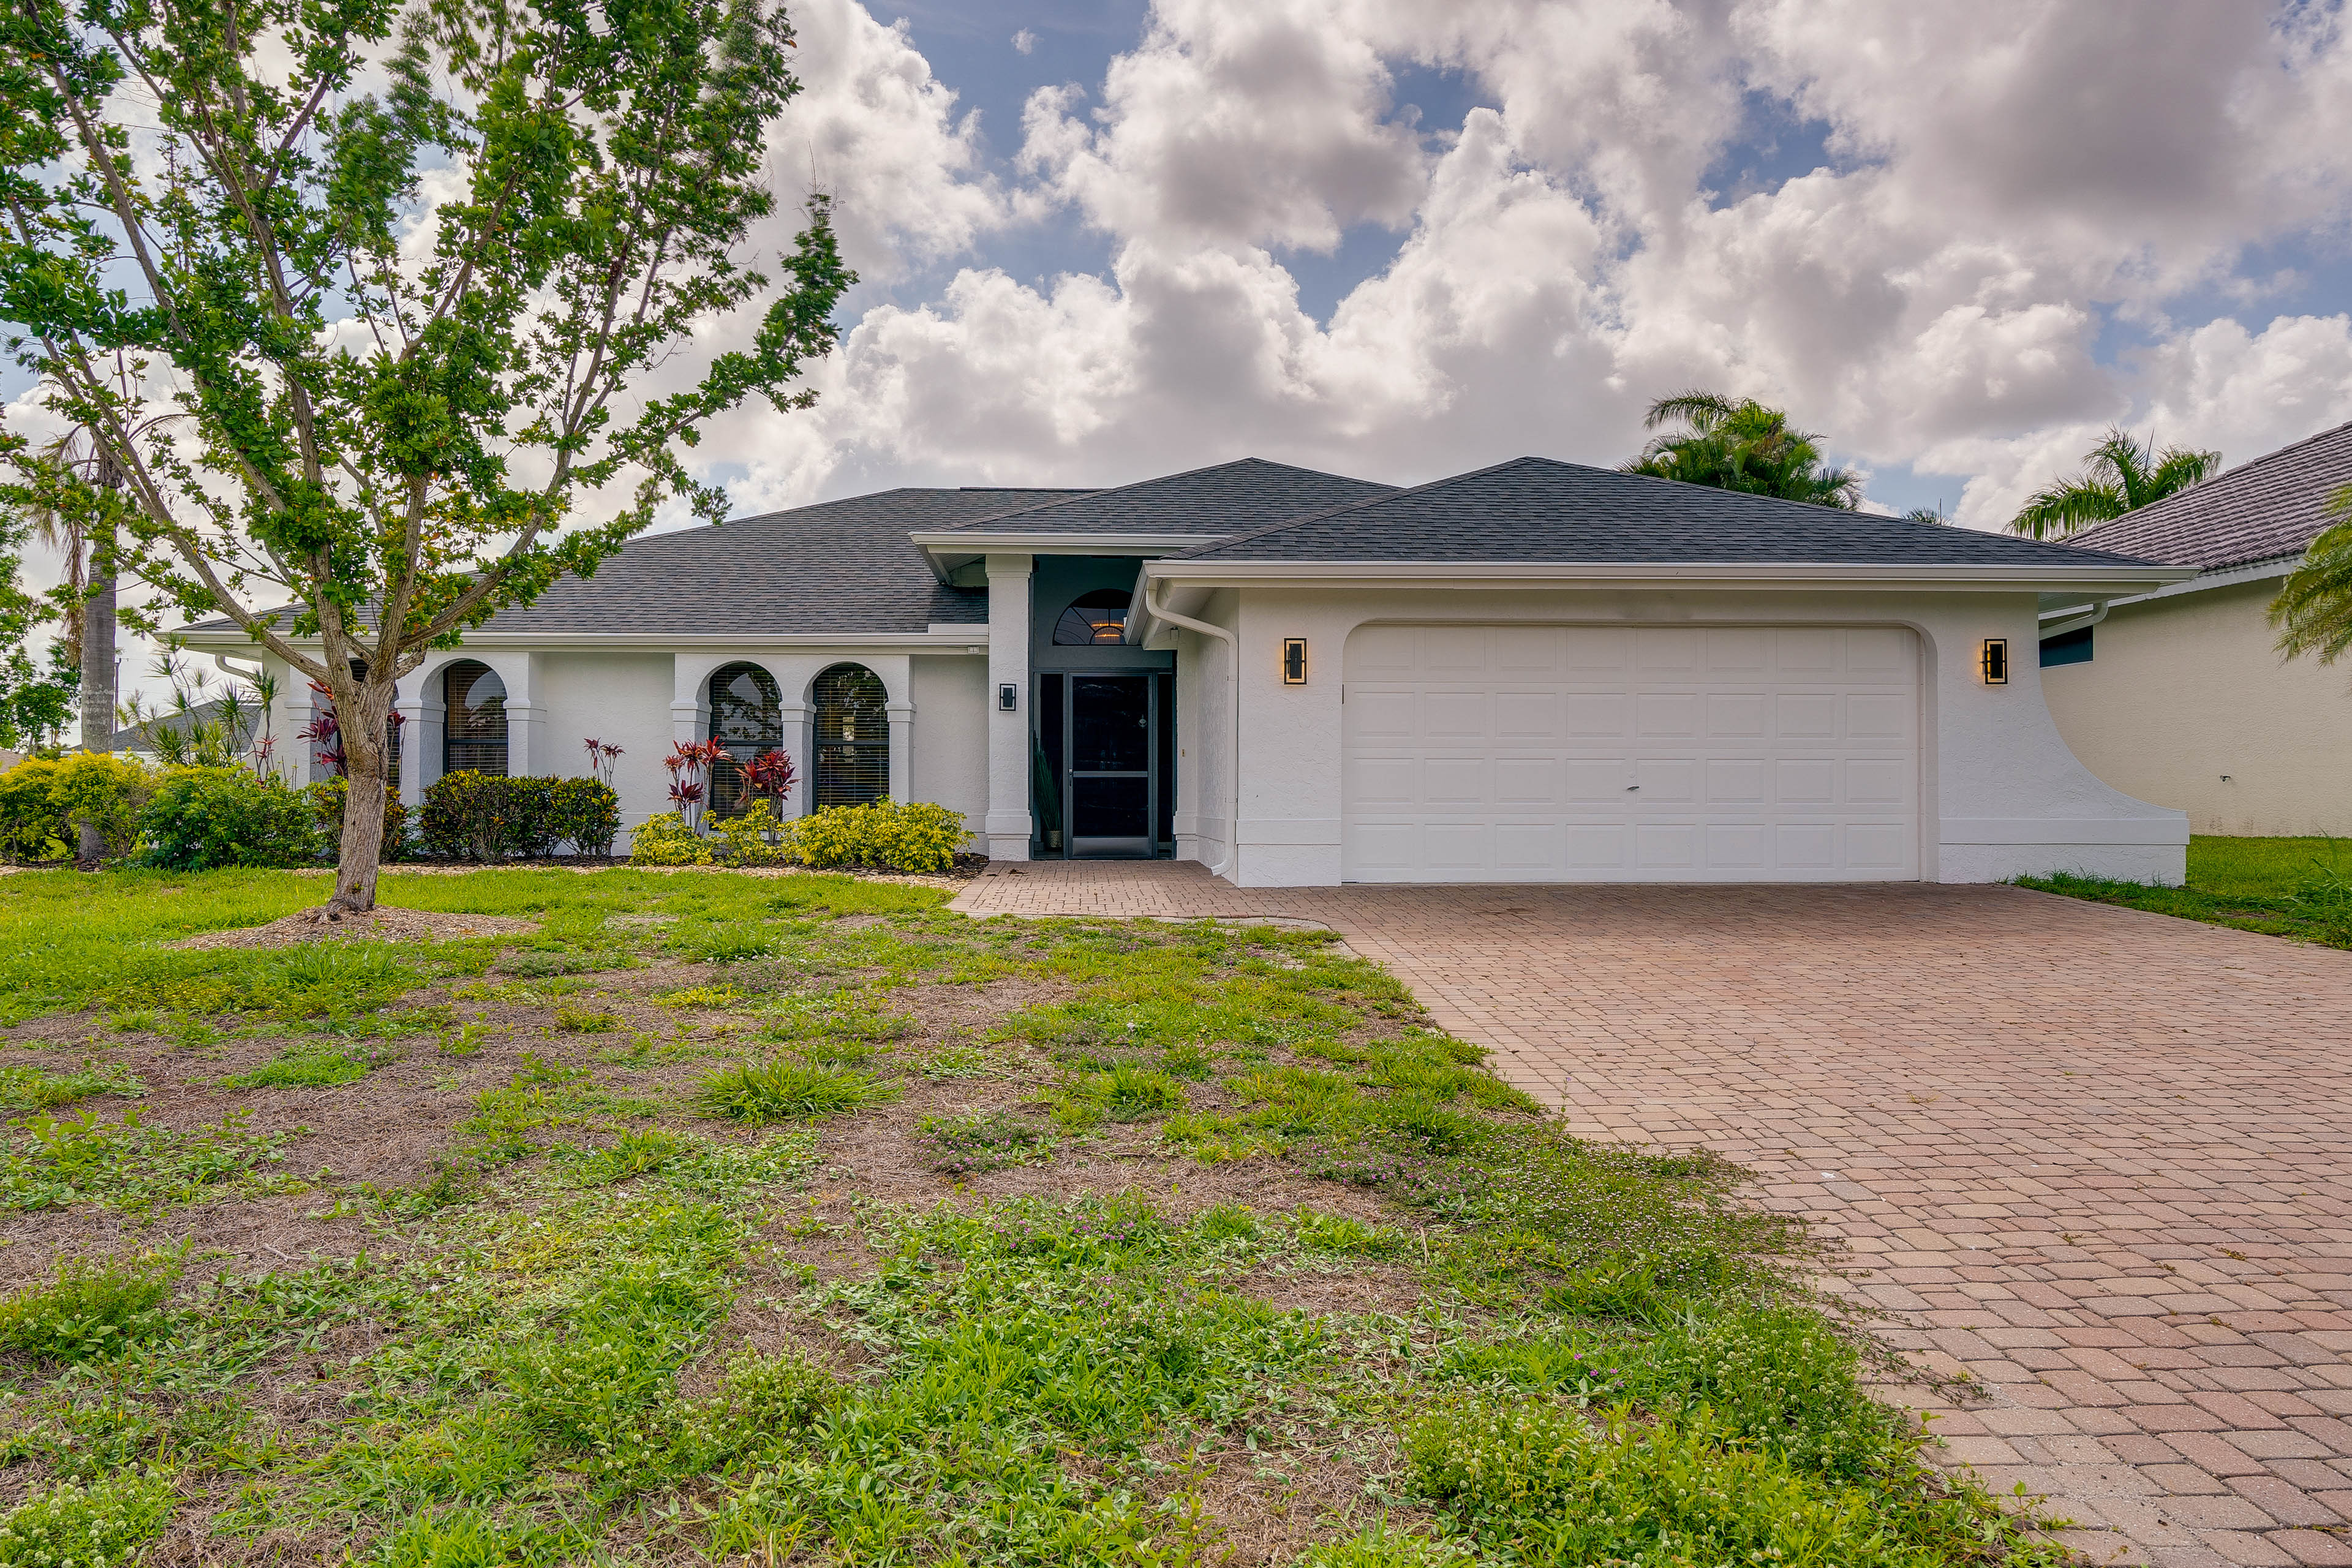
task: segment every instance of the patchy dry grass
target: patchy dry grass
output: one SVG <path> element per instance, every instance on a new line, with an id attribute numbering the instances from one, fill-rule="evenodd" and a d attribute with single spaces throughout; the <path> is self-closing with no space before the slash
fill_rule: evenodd
<path id="1" fill-rule="evenodd" d="M 1917 1434 L 1863 1394 L 1854 1347 L 1795 1284 L 1801 1236 L 1734 1198 L 1737 1171 L 1576 1142 L 1436 1031 L 1394 980 L 1311 932 L 1153 922 L 962 921 L 929 889 L 828 878 L 517 871 L 386 879 L 390 902 L 536 922 L 473 938 L 268 949 L 164 943 L 278 919 L 318 888 L 289 877 L 19 876 L 0 883 L 0 935 L 48 945 L 13 956 L 0 1089 L 14 1112 L 0 1165 L 0 1562 L 539 1563 L 1312 1564 L 2056 1563 L 2055 1552 L 1916 1461 Z"/>

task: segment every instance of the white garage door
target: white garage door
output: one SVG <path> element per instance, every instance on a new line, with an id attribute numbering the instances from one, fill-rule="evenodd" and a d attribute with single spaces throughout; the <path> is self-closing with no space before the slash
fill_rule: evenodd
<path id="1" fill-rule="evenodd" d="M 1347 644 L 1344 701 L 1345 877 L 1360 881 L 1630 881 L 1899 880 L 1917 878 L 1918 710 L 1916 640 L 1907 629 L 1834 627 L 1371 626 L 1359 628 Z"/>

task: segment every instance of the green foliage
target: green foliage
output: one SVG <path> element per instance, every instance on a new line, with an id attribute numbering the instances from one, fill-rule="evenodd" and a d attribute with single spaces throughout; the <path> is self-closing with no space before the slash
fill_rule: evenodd
<path id="1" fill-rule="evenodd" d="M 157 773 L 136 758 L 78 751 L 60 757 L 30 757 L 0 774 L 0 855 L 19 862 L 72 859 L 77 853 L 79 826 L 86 823 L 97 828 L 109 858 L 120 858 L 131 852 L 141 830 L 141 814 L 157 788 Z"/>
<path id="2" fill-rule="evenodd" d="M 2352 483 L 2333 490 L 2326 500 L 2326 512 L 2333 523 L 2311 540 L 2303 557 L 2268 608 L 2269 623 L 2279 630 L 2276 649 L 2284 656 L 2315 654 L 2322 665 L 2332 665 L 2352 644 Z"/>
<path id="3" fill-rule="evenodd" d="M 707 1113 L 756 1124 L 783 1121 L 813 1119 L 856 1110 L 897 1097 L 898 1088 L 860 1071 L 781 1060 L 744 1063 L 707 1075 L 698 1091 L 698 1102 Z"/>
<path id="4" fill-rule="evenodd" d="M 2063 537 L 2145 506 L 2200 482 L 2221 465 L 2221 452 L 2168 447 L 2158 452 L 2152 435 L 2143 445 L 2120 428 L 2112 428 L 2086 456 L 2079 476 L 2053 485 L 2032 496 L 2011 521 L 2011 531 L 2034 538 Z"/>
<path id="5" fill-rule="evenodd" d="M 139 818 L 145 865 L 187 872 L 226 867 L 290 867 L 313 863 L 332 847 L 320 830 L 318 812 L 311 800 L 274 775 L 258 775 L 243 768 L 185 768 L 169 770 Z"/>
<path id="6" fill-rule="evenodd" d="M 711 819 L 712 850 L 721 863 L 738 867 L 767 867 L 791 863 L 795 857 L 793 825 L 777 819 L 772 801 L 760 797 L 740 814 Z"/>
<path id="7" fill-rule="evenodd" d="M 691 831 L 677 814 L 674 812 L 653 816 L 633 830 L 630 858 L 634 864 L 658 866 L 709 866 L 718 864 L 722 845 Z"/>
<path id="8" fill-rule="evenodd" d="M 178 1258 L 152 1254 L 131 1258 L 65 1258 L 58 1264 L 51 1280 L 26 1286 L 0 1299 L 0 1348 L 58 1361 L 81 1361 L 106 1356 L 169 1331 L 169 1314 L 162 1309 L 180 1276 Z"/>
<path id="9" fill-rule="evenodd" d="M 144 1543 L 160 1533 L 173 1508 L 174 1497 L 167 1479 L 154 1470 L 125 1470 L 83 1486 L 69 1481 L 44 1489 L 0 1520 L 0 1568 L 109 1568 L 131 1562 Z"/>
<path id="10" fill-rule="evenodd" d="M 1620 1363 L 1624 1393 L 1654 1410 L 1671 1411 L 1759 1447 L 1797 1469 L 1855 1481 L 1910 1462 L 1916 1443 L 1900 1413 L 1871 1398 L 1861 1385 L 1856 1351 L 1814 1314 L 1786 1307 L 1732 1312 L 1713 1319 L 1688 1314 Z"/>
<path id="11" fill-rule="evenodd" d="M 64 1074 L 33 1067 L 0 1067 L 0 1110 L 44 1110 L 103 1094 L 136 1097 L 144 1092 L 144 1084 L 120 1065 L 98 1066 L 87 1063 L 82 1069 Z"/>
<path id="12" fill-rule="evenodd" d="M 326 1046 L 301 1046 L 289 1048 L 269 1062 L 245 1073 L 225 1077 L 221 1081 L 226 1087 L 243 1089 L 268 1088 L 336 1087 L 358 1081 L 391 1058 L 344 1047 Z"/>
<path id="13" fill-rule="evenodd" d="M 908 873 L 937 873 L 951 868 L 955 855 L 968 837 L 961 816 L 943 806 L 924 803 L 901 803 L 887 799 L 858 805 L 828 807 L 794 821 L 792 846 L 794 859 L 814 868 L 856 866 L 881 868 Z"/>
<path id="14" fill-rule="evenodd" d="M 0 1156 L 0 1208 L 38 1211 L 86 1201 L 139 1215 L 189 1202 L 225 1184 L 254 1180 L 262 1166 L 277 1163 L 286 1133 L 249 1131 L 247 1111 L 233 1111 L 217 1123 L 184 1131 L 149 1127 L 135 1106 L 110 1122 L 91 1112 L 64 1119 L 39 1114 L 7 1124 L 17 1134 Z"/>
<path id="15" fill-rule="evenodd" d="M 322 839 L 329 848 L 340 850 L 349 784 L 348 777 L 337 775 L 312 783 L 306 789 L 318 818 Z M 409 810 L 399 795 L 396 781 L 387 781 L 381 848 L 382 858 L 390 861 L 404 858 L 409 851 Z"/>
<path id="16" fill-rule="evenodd" d="M 1749 399 L 1734 400 L 1717 394 L 1695 391 L 1656 400 L 1644 419 L 1645 427 L 1654 429 L 1673 420 L 1685 423 L 1686 431 L 1655 437 L 1622 471 L 1849 510 L 1861 504 L 1862 479 L 1849 468 L 1824 468 L 1819 436 L 1790 428 L 1786 414 Z"/>
<path id="17" fill-rule="evenodd" d="M 492 863 L 514 858 L 540 859 L 551 857 L 559 844 L 570 840 L 581 854 L 607 854 L 618 829 L 617 795 L 594 778 L 513 777 L 463 771 L 444 775 L 426 787 L 420 821 L 422 847 L 434 855 Z"/>

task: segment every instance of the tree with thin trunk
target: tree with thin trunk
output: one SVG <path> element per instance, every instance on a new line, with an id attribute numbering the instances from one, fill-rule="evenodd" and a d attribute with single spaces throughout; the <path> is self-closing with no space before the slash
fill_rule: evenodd
<path id="1" fill-rule="evenodd" d="M 2284 658 L 2314 653 L 2323 665 L 2331 665 L 2352 646 L 2352 484 L 2333 491 L 2326 503 L 2326 514 L 2336 521 L 2312 540 L 2297 570 L 2290 574 L 2268 611 L 2270 623 L 2281 631 L 2275 647 Z"/>
<path id="2" fill-rule="evenodd" d="M 504 607 L 528 603 L 564 574 L 589 574 L 668 504 L 719 522 L 727 498 L 689 473 L 683 456 L 708 420 L 757 392 L 784 408 L 813 400 L 792 384 L 836 342 L 831 313 L 849 283 L 820 196 L 770 279 L 750 251 L 777 205 L 763 163 L 765 132 L 794 91 L 790 26 L 769 0 L 10 0 L 0 34 L 0 311 L 19 364 L 46 381 L 58 413 L 90 431 L 121 480 L 116 557 L 188 615 L 221 614 L 332 698 L 352 780 L 330 919 L 373 908 L 386 787 L 384 738 L 396 680 Z M 14 503 L 96 508 L 95 479 L 37 462 L 20 439 L 0 443 Z"/>
<path id="3" fill-rule="evenodd" d="M 1644 421 L 1645 429 L 1677 422 L 1684 427 L 1655 437 L 1637 457 L 1622 465 L 1622 471 L 1845 510 L 1860 505 L 1863 481 L 1850 469 L 1826 466 L 1817 435 L 1793 428 L 1785 413 L 1750 399 L 1736 400 L 1712 392 L 1692 391 L 1659 399 L 1651 405 Z"/>
<path id="4" fill-rule="evenodd" d="M 2112 428 L 2086 456 L 2082 472 L 2034 494 L 2011 521 L 2011 531 L 2037 539 L 2062 538 L 2136 510 L 2202 481 L 2221 463 L 2220 452 L 2168 447 L 2158 451 L 2153 435 L 2142 444 L 2119 428 Z"/>

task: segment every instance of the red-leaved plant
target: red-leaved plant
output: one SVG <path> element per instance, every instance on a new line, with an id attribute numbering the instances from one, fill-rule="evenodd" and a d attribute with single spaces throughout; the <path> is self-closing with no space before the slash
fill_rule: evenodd
<path id="1" fill-rule="evenodd" d="M 325 686 L 314 681 L 308 683 L 313 696 L 315 718 L 297 732 L 297 739 L 321 748 L 313 754 L 316 763 L 330 767 L 336 777 L 348 777 L 348 763 L 337 716 L 331 703 L 331 694 Z M 395 710 L 389 717 L 389 735 L 396 735 L 406 717 Z M 387 782 L 396 789 L 396 780 Z"/>
<path id="2" fill-rule="evenodd" d="M 744 765 L 741 777 L 747 793 L 755 799 L 769 799 L 780 808 L 796 783 L 795 768 L 788 754 L 780 749 L 770 749 Z"/>
<path id="3" fill-rule="evenodd" d="M 714 741 L 677 742 L 663 763 L 672 779 L 667 797 L 675 804 L 681 820 L 689 831 L 699 832 L 708 797 L 708 783 L 711 768 L 720 760 L 732 760 L 730 754 Z"/>
<path id="4" fill-rule="evenodd" d="M 604 742 L 594 738 L 584 738 L 583 744 L 593 776 L 610 788 L 614 784 L 615 760 L 625 752 L 625 749 L 617 744 Z"/>

